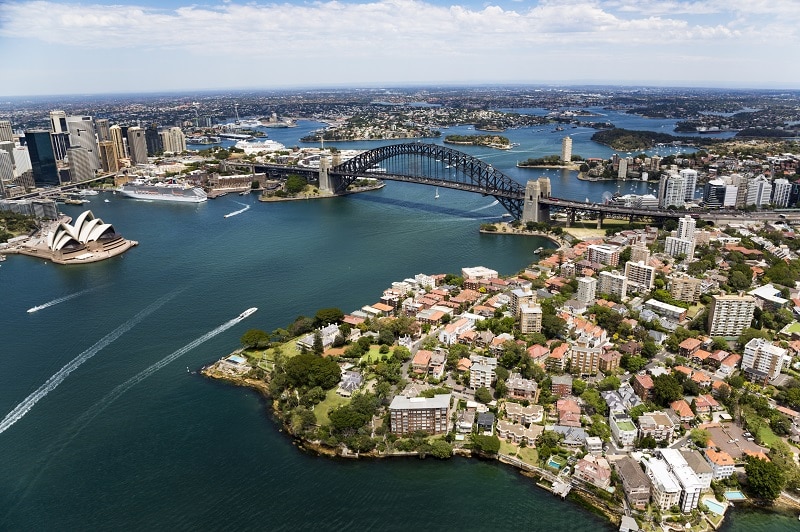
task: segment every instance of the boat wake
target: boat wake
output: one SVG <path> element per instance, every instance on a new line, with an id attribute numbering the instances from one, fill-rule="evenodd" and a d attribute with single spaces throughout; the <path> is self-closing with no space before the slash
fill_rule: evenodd
<path id="1" fill-rule="evenodd" d="M 34 313 L 39 311 L 53 306 L 70 300 L 90 292 L 103 288 L 109 285 L 103 285 L 83 290 L 60 298 L 58 298 L 40 305 L 35 306 L 28 309 L 26 313 Z"/>
<path id="2" fill-rule="evenodd" d="M 2 433 L 13 425 L 28 413 L 36 403 L 56 388 L 60 384 L 75 370 L 107 346 L 116 340 L 162 306 L 180 291 L 176 291 L 159 299 L 147 307 L 132 318 L 117 328 L 77 356 L 52 376 L 42 385 L 14 408 L 6 416 L 0 423 L 0 433 Z"/>
<path id="3" fill-rule="evenodd" d="M 77 422 L 80 426 L 78 433 L 92 420 L 128 390 L 198 346 L 239 323 L 248 317 L 244 313 L 201 336 L 150 366 L 116 387 L 81 416 Z"/>
<path id="4" fill-rule="evenodd" d="M 474 209 L 468 212 L 475 212 L 490 208 L 499 204 L 499 200 L 495 200 L 495 201 L 488 205 Z"/>
<path id="5" fill-rule="evenodd" d="M 243 204 L 238 202 L 234 202 L 244 206 L 244 208 L 240 209 L 224 215 L 224 218 L 227 218 L 235 216 L 240 214 L 250 209 L 250 205 Z"/>

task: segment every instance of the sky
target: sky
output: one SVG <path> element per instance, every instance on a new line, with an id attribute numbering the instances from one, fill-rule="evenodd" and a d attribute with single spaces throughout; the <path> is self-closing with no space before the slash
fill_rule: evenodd
<path id="1" fill-rule="evenodd" d="M 0 96 L 161 92 L 196 90 L 468 84 L 589 84 L 800 89 L 800 0 L 441 0 L 288 0 L 280 3 L 234 0 L 101 0 L 97 3 L 56 0 L 0 0 Z"/>

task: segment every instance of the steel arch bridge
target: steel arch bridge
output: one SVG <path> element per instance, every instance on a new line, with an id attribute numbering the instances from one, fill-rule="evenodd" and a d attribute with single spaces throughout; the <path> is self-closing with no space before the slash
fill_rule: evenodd
<path id="1" fill-rule="evenodd" d="M 339 194 L 345 192 L 348 186 L 359 178 L 368 177 L 425 184 L 474 192 L 494 196 L 515 219 L 522 219 L 525 195 L 525 187 L 483 161 L 465 153 L 443 146 L 426 143 L 416 142 L 410 143 L 387 145 L 367 151 L 339 165 L 332 167 L 329 172 L 334 191 Z M 392 165 L 402 167 L 402 172 L 387 171 L 386 173 L 376 173 L 375 169 L 378 164 L 385 161 L 390 161 Z"/>

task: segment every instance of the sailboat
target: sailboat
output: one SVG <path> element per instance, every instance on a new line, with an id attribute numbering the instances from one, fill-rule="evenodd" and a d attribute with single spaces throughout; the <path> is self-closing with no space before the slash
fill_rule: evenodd
<path id="1" fill-rule="evenodd" d="M 436 187 L 435 192 L 435 199 L 438 199 L 439 198 L 438 187 Z"/>

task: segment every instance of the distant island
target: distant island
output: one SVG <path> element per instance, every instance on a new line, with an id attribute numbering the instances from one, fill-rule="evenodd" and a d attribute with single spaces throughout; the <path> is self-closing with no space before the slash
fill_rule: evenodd
<path id="1" fill-rule="evenodd" d="M 511 149 L 512 145 L 510 141 L 507 137 L 496 135 L 447 135 L 443 142 L 447 144 L 462 145 L 481 146 L 499 149 Z"/>
<path id="2" fill-rule="evenodd" d="M 593 134 L 591 140 L 603 144 L 620 151 L 643 151 L 654 147 L 659 144 L 676 144 L 709 146 L 721 142 L 721 139 L 690 137 L 681 137 L 668 134 L 649 131 L 628 130 L 621 128 L 612 128 L 614 129 L 603 130 Z"/>

